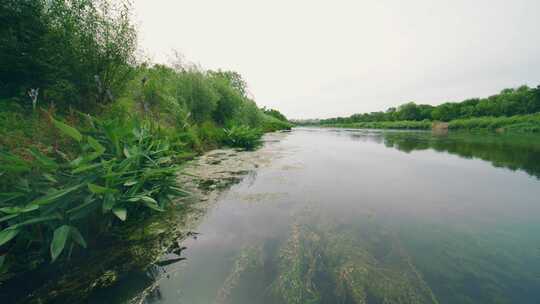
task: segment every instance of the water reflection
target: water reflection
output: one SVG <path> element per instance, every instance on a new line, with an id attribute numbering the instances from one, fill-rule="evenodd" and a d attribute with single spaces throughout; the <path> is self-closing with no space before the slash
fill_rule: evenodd
<path id="1" fill-rule="evenodd" d="M 540 177 L 540 136 L 530 135 L 519 135 L 497 134 L 488 133 L 484 134 L 456 133 L 451 133 L 440 135 L 432 134 L 428 132 L 386 132 L 381 135 L 386 146 L 395 148 L 401 151 L 409 153 L 413 151 L 430 149 L 441 152 L 446 152 L 466 158 L 477 158 L 491 162 L 493 166 L 507 168 L 513 170 L 522 170 L 535 177 Z"/>

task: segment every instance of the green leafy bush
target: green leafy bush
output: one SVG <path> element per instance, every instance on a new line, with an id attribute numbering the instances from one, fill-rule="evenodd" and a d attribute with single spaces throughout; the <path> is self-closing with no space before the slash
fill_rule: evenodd
<path id="1" fill-rule="evenodd" d="M 262 127 L 264 132 L 273 132 L 281 130 L 290 130 L 293 126 L 292 124 L 286 121 L 281 120 L 267 114 L 264 114 L 263 117 Z"/>
<path id="2" fill-rule="evenodd" d="M 125 85 L 132 76 L 136 45 L 136 31 L 130 20 L 130 1 L 84 0 L 7 0 L 0 3 L 0 19 L 3 25 L 0 30 L 0 97 L 17 97 L 26 99 L 28 90 L 32 88 L 40 88 L 38 102 L 54 103 L 63 109 L 71 106 L 81 110 L 95 109 L 97 104 L 109 103 L 124 92 Z"/>
<path id="3" fill-rule="evenodd" d="M 252 128 L 245 126 L 235 126 L 229 129 L 225 129 L 225 144 L 234 147 L 242 148 L 248 150 L 252 150 L 258 147 L 261 143 L 262 133 L 260 129 Z"/>
<path id="4" fill-rule="evenodd" d="M 263 113 L 267 115 L 275 118 L 279 120 L 284 122 L 288 122 L 288 119 L 279 111 L 275 109 L 269 109 L 265 107 L 262 108 Z"/>
<path id="5" fill-rule="evenodd" d="M 177 168 L 173 163 L 173 155 L 168 140 L 160 134 L 160 130 L 149 123 L 134 120 L 124 123 L 113 120 L 103 121 L 88 117 L 88 129 L 82 132 L 53 118 L 53 125 L 73 141 L 72 153 L 66 153 L 51 147 L 41 150 L 37 146 L 27 149 L 28 157 L 21 157 L 8 152 L 0 152 L 0 244 L 8 254 L 30 251 L 45 255 L 48 251 L 53 261 L 69 248 L 71 254 L 74 244 L 85 247 L 111 227 L 131 218 L 137 219 L 148 215 L 154 211 L 163 211 L 173 196 L 187 194 L 175 186 Z"/>

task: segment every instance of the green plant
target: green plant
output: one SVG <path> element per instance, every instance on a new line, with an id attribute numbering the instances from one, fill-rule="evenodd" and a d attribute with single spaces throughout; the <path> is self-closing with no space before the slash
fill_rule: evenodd
<path id="1" fill-rule="evenodd" d="M 265 107 L 264 106 L 261 110 L 263 111 L 263 113 L 269 116 L 271 116 L 279 120 L 284 122 L 288 122 L 288 119 L 282 113 L 275 109 L 269 109 Z"/>
<path id="2" fill-rule="evenodd" d="M 54 125 L 65 136 L 72 140 L 74 153 L 65 153 L 50 147 L 41 151 L 37 146 L 27 149 L 28 157 L 24 158 L 8 152 L 0 152 L 0 228 L 0 246 L 7 248 L 8 253 L 16 254 L 21 250 L 30 250 L 44 254 L 49 251 L 52 261 L 56 260 L 68 247 L 70 255 L 74 244 L 84 247 L 113 226 L 128 219 L 146 216 L 152 211 L 163 211 L 173 196 L 187 194 L 176 186 L 175 176 L 177 168 L 173 163 L 173 155 L 168 141 L 154 125 L 133 119 L 123 124 L 116 120 L 103 121 L 88 116 L 88 128 L 83 132 L 51 118 Z"/>
<path id="3" fill-rule="evenodd" d="M 290 130 L 293 126 L 292 124 L 286 121 L 281 120 L 271 115 L 265 114 L 263 114 L 263 116 L 262 127 L 264 132 L 272 132 L 280 130 Z"/>
<path id="4" fill-rule="evenodd" d="M 248 150 L 252 150 L 258 147 L 261 143 L 262 132 L 259 129 L 251 128 L 247 126 L 234 126 L 229 129 L 225 129 L 225 144 L 234 147 L 242 148 Z"/>

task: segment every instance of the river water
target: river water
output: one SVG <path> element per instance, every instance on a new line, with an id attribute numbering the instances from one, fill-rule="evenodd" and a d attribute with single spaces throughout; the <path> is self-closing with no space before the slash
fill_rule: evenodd
<path id="1" fill-rule="evenodd" d="M 540 295 L 540 141 L 538 136 L 486 134 L 416 132 L 297 128 L 280 140 L 266 143 L 265 149 L 275 150 L 276 156 L 267 166 L 261 167 L 223 194 L 198 227 L 198 235 L 183 242 L 185 260 L 144 275 L 133 275 L 96 302 L 119 303 L 153 283 L 155 287 L 140 298 L 140 303 L 178 303 L 197 304 L 220 303 L 248 304 L 261 303 L 503 303 L 538 303 Z"/>

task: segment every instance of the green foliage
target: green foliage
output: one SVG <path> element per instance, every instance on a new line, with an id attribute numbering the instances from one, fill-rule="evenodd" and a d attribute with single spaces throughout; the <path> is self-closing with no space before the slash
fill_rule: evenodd
<path id="1" fill-rule="evenodd" d="M 213 114 L 213 118 L 215 122 L 221 125 L 225 125 L 230 122 L 237 116 L 240 109 L 245 100 L 241 93 L 231 85 L 228 79 L 223 77 L 214 75 L 212 84 L 219 97 L 217 101 L 216 109 Z"/>
<path id="2" fill-rule="evenodd" d="M 216 109 L 219 98 L 219 96 L 213 88 L 211 83 L 202 72 L 196 71 L 181 74 L 179 80 L 178 84 L 180 87 L 178 91 L 180 95 L 179 98 L 180 102 L 184 103 L 190 111 L 193 121 L 197 123 L 202 123 L 211 120 Z"/>
<path id="3" fill-rule="evenodd" d="M 458 119 L 450 121 L 449 125 L 449 129 L 456 130 L 460 129 L 465 130 L 470 130 L 481 129 L 506 131 L 521 132 L 540 132 L 540 114 L 533 114 L 529 115 L 519 115 L 508 117 L 482 117 L 466 119 Z"/>
<path id="4" fill-rule="evenodd" d="M 534 88 L 530 88 L 526 86 L 522 86 L 516 89 L 504 89 L 500 94 L 480 99 L 476 98 L 468 99 L 458 103 L 454 102 L 449 102 L 436 106 L 418 104 L 411 102 L 402 105 L 397 108 L 390 108 L 385 112 L 376 112 L 360 114 L 355 114 L 348 117 L 340 117 L 321 120 L 320 124 L 326 125 L 378 122 L 401 121 L 416 121 L 431 120 L 448 122 L 453 120 L 487 116 L 499 117 L 532 114 L 540 111 L 540 87 Z"/>
<path id="5" fill-rule="evenodd" d="M 80 109 L 93 109 L 96 104 L 110 102 L 114 97 L 122 94 L 127 81 L 131 76 L 136 44 L 136 34 L 129 17 L 129 3 L 125 1 L 118 1 L 113 4 L 105 0 L 7 0 L 0 3 L 0 21 L 3 25 L 0 31 L 0 55 L 3 59 L 0 64 L 0 97 L 15 97 L 21 100 L 29 100 L 27 93 L 31 88 L 41 88 L 37 102 L 54 103 L 66 109 L 70 106 Z"/>
<path id="6" fill-rule="evenodd" d="M 6 246 L 8 254 L 16 254 L 28 248 L 44 254 L 49 246 L 52 260 L 57 259 L 68 245 L 77 244 L 82 247 L 87 247 L 87 239 L 91 243 L 113 225 L 131 218 L 136 219 L 164 209 L 173 195 L 186 194 L 175 186 L 175 174 L 177 170 L 173 163 L 173 155 L 168 140 L 162 136 L 161 131 L 150 123 L 132 120 L 124 124 L 114 120 L 104 121 L 88 117 L 88 127 L 82 132 L 60 121 L 52 120 L 62 135 L 74 140 L 74 153 L 67 153 L 51 148 L 40 150 L 36 147 L 28 149 L 29 157 L 25 159 L 6 151 L 0 154 L 0 178 L 1 182 L 0 215 L 0 246 Z"/>
<path id="7" fill-rule="evenodd" d="M 392 121 L 370 122 L 348 123 L 335 124 L 331 124 L 325 125 L 326 127 L 347 128 L 377 129 L 431 129 L 432 125 L 430 121 L 425 120 L 423 121 Z"/>
<path id="8" fill-rule="evenodd" d="M 292 124 L 286 121 L 281 120 L 269 115 L 265 114 L 263 116 L 262 128 L 264 132 L 272 132 L 282 130 L 290 130 L 293 126 Z"/>
<path id="9" fill-rule="evenodd" d="M 223 136 L 222 128 L 243 125 L 253 128 L 261 128 L 265 131 L 275 131 L 292 127 L 288 122 L 279 120 L 264 113 L 264 109 L 259 109 L 254 101 L 245 96 L 246 88 L 245 83 L 237 73 L 226 71 L 202 71 L 196 68 L 185 68 L 181 66 L 176 69 L 161 65 L 155 65 L 151 67 L 141 66 L 138 70 L 136 79 L 130 84 L 133 94 L 132 99 L 137 101 L 145 113 L 183 133 L 183 137 L 188 139 L 193 147 L 199 145 L 192 135 L 199 137 L 200 144 L 210 147 L 216 147 L 222 142 Z M 272 113 L 280 113 L 274 109 Z"/>
<path id="10" fill-rule="evenodd" d="M 229 129 L 225 129 L 225 144 L 234 147 L 242 148 L 248 150 L 253 150 L 261 144 L 261 140 L 262 132 L 258 129 L 251 128 L 247 126 L 235 126 Z"/>
<path id="11" fill-rule="evenodd" d="M 214 148 L 219 147 L 222 143 L 224 139 L 225 135 L 224 130 L 221 128 L 216 126 L 213 122 L 208 121 L 194 128 L 196 129 L 197 135 L 203 146 L 210 148 Z"/>
<path id="12" fill-rule="evenodd" d="M 271 116 L 279 120 L 284 122 L 288 122 L 288 119 L 282 113 L 275 109 L 268 109 L 265 107 L 263 107 L 262 111 L 263 109 L 264 114 Z"/>
<path id="13" fill-rule="evenodd" d="M 526 132 L 531 133 L 540 132 L 540 114 L 532 114 L 530 115 L 519 115 L 508 117 L 481 117 L 462 119 L 456 119 L 449 122 L 447 127 L 451 130 L 487 130 L 494 131 L 517 132 Z M 427 130 L 432 128 L 432 122 L 427 120 L 422 121 L 392 121 L 370 122 L 327 124 L 323 126 L 327 127 L 348 128 L 377 129 L 414 129 Z"/>
<path id="14" fill-rule="evenodd" d="M 171 66 L 135 63 L 136 32 L 130 21 L 130 0 L 7 0 L 0 3 L 0 147 L 0 280 L 25 275 L 48 259 L 57 261 L 46 269 L 57 271 L 69 256 L 82 257 L 82 248 L 99 246 L 127 226 L 143 226 L 145 219 L 155 212 L 163 211 L 172 197 L 186 194 L 175 186 L 176 164 L 206 150 L 227 144 L 253 150 L 260 142 L 261 132 L 290 128 L 289 124 L 264 114 L 248 96 L 247 83 L 238 73 L 230 71 L 206 71 L 195 66 L 176 63 Z M 29 96 L 30 89 L 39 89 L 36 100 Z"/>

